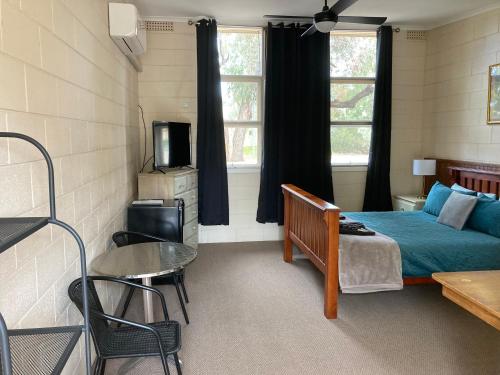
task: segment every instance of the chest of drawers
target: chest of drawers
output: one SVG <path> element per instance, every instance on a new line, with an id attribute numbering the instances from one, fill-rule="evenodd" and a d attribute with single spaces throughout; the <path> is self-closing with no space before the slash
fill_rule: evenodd
<path id="1" fill-rule="evenodd" d="M 185 205 L 183 235 L 185 244 L 192 246 L 196 248 L 198 244 L 198 177 L 197 170 L 191 169 L 177 169 L 164 172 L 140 173 L 138 179 L 138 191 L 139 199 L 167 199 L 182 198 Z"/>

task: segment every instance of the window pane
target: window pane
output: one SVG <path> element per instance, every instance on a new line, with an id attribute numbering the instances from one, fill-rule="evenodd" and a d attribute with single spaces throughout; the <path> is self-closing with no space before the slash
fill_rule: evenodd
<path id="1" fill-rule="evenodd" d="M 330 39 L 330 69 L 332 77 L 375 77 L 376 55 L 376 44 L 377 41 L 375 33 L 357 33 L 359 34 L 352 33 L 332 32 Z"/>
<path id="2" fill-rule="evenodd" d="M 222 75 L 261 75 L 262 57 L 261 49 L 262 41 L 262 34 L 260 29 L 243 29 L 239 30 L 221 29 L 218 34 L 219 54 L 220 71 Z"/>
<path id="3" fill-rule="evenodd" d="M 336 125 L 331 127 L 331 139 L 332 151 L 331 162 L 335 165 L 367 165 L 371 139 L 371 126 L 338 126 Z"/>
<path id="4" fill-rule="evenodd" d="M 354 83 L 350 84 L 333 83 L 331 86 L 331 121 L 372 121 L 373 112 L 374 90 L 374 84 L 360 84 Z"/>
<path id="5" fill-rule="evenodd" d="M 221 82 L 224 121 L 258 121 L 258 116 L 257 106 L 258 104 L 258 95 L 259 85 L 255 82 Z"/>
<path id="6" fill-rule="evenodd" d="M 242 165 L 257 164 L 258 160 L 258 128 L 238 127 L 225 127 L 226 152 L 227 164 L 240 164 Z"/>

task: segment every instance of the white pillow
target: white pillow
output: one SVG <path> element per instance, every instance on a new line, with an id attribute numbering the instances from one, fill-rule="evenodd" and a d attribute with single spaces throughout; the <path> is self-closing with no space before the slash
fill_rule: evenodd
<path id="1" fill-rule="evenodd" d="M 454 183 L 451 187 L 452 190 L 463 194 L 472 195 L 474 196 L 477 195 L 477 192 L 473 190 L 466 188 L 456 183 Z"/>
<path id="2" fill-rule="evenodd" d="M 437 222 L 454 228 L 461 231 L 473 210 L 476 204 L 478 199 L 477 197 L 456 192 L 453 192 L 446 201 L 438 217 Z"/>
<path id="3" fill-rule="evenodd" d="M 478 192 L 478 196 L 479 198 L 484 197 L 496 200 L 497 198 L 496 194 L 492 193 L 484 193 Z"/>

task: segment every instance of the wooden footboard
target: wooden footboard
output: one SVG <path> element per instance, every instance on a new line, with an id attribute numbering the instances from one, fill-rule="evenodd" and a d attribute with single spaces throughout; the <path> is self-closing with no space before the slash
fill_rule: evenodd
<path id="1" fill-rule="evenodd" d="M 333 205 L 291 184 L 286 184 L 281 187 L 284 194 L 285 209 L 284 216 L 284 262 L 292 263 L 292 243 L 297 246 L 325 276 L 324 303 L 324 315 L 329 319 L 337 319 L 338 279 L 339 219 L 340 209 Z"/>

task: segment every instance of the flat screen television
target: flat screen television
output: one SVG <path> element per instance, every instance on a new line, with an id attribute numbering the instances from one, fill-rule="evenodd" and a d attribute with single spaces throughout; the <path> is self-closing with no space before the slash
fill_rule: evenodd
<path id="1" fill-rule="evenodd" d="M 153 121 L 153 136 L 154 158 L 154 168 L 157 169 L 179 167 L 187 166 L 191 164 L 191 124 L 187 123 L 158 121 Z"/>

